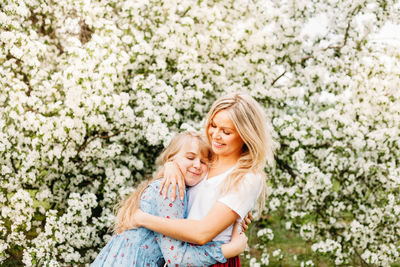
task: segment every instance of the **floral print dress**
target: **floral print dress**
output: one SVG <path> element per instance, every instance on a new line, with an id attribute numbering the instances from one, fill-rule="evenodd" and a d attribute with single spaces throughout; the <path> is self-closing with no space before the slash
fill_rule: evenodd
<path id="1" fill-rule="evenodd" d="M 128 230 L 116 235 L 115 234 L 98 255 L 90 267 L 105 267 L 116 266 L 120 267 L 131 266 L 143 266 L 147 267 L 164 266 L 165 262 L 168 266 L 204 266 L 211 265 L 217 262 L 226 262 L 226 258 L 223 255 L 221 249 L 223 242 L 219 241 L 210 242 L 202 246 L 179 241 L 141 227 L 142 228 Z M 140 208 L 144 211 L 154 215 L 169 218 L 186 218 L 187 209 L 187 199 L 186 192 L 183 202 L 178 198 L 173 202 L 170 201 L 170 196 L 165 200 L 159 191 L 161 180 L 156 180 L 151 182 L 141 195 Z"/>

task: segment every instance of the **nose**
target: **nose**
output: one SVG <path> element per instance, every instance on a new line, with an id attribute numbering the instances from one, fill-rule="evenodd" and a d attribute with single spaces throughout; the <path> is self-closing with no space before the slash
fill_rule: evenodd
<path id="1" fill-rule="evenodd" d="M 219 132 L 216 128 L 212 133 L 212 138 L 214 139 L 218 139 L 219 135 Z"/>
<path id="2" fill-rule="evenodd" d="M 193 163 L 193 167 L 198 168 L 200 168 L 201 163 L 199 158 L 196 158 Z"/>

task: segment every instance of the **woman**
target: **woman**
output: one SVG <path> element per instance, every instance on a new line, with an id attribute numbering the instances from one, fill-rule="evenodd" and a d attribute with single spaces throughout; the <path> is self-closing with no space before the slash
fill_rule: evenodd
<path id="1" fill-rule="evenodd" d="M 163 266 L 165 262 L 169 265 L 178 266 L 197 266 L 210 265 L 216 262 L 226 262 L 226 258 L 238 255 L 243 251 L 246 245 L 247 239 L 244 235 L 235 234 L 232 242 L 226 245 L 221 242 L 211 242 L 202 246 L 196 246 L 176 240 L 143 228 L 135 229 L 130 229 L 131 219 L 132 214 L 138 207 L 152 214 L 168 218 L 183 218 L 186 212 L 187 200 L 172 202 L 163 198 L 159 191 L 161 183 L 162 171 L 159 171 L 153 180 L 146 183 L 129 196 L 126 200 L 121 203 L 117 213 L 114 229 L 115 234 L 98 255 L 92 266 Z M 174 160 L 182 173 L 187 186 L 192 186 L 202 180 L 208 169 L 207 164 L 211 157 L 211 152 L 207 143 L 198 133 L 188 132 L 175 136 L 157 161 L 162 165 L 169 160 Z"/>
<path id="2" fill-rule="evenodd" d="M 265 176 L 263 172 L 267 160 L 271 164 L 273 160 L 273 146 L 264 112 L 258 103 L 250 95 L 236 93 L 218 99 L 212 106 L 206 118 L 205 127 L 207 139 L 212 148 L 215 158 L 206 177 L 197 185 L 188 191 L 189 201 L 189 213 L 187 219 L 170 219 L 162 218 L 137 210 L 134 215 L 135 224 L 177 239 L 198 244 L 205 244 L 212 240 L 216 241 L 229 242 L 232 236 L 232 228 L 236 220 L 241 219 L 252 209 L 257 200 L 261 196 L 260 205 L 264 204 L 264 194 Z M 179 169 L 172 164 L 167 164 L 165 171 L 165 176 L 174 177 L 179 176 Z M 223 266 L 240 266 L 239 257 L 233 257 Z M 170 182 L 174 188 L 177 182 L 173 177 L 171 181 L 166 181 L 164 187 L 168 189 Z M 181 176 L 178 180 L 178 185 L 182 184 Z"/>

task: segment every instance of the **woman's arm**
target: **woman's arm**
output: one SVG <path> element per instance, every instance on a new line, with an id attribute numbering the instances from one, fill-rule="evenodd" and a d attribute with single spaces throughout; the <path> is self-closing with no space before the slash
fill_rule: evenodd
<path id="1" fill-rule="evenodd" d="M 168 265 L 189 266 L 195 266 L 214 265 L 217 261 L 220 262 L 225 263 L 227 258 L 236 256 L 243 252 L 247 243 L 247 238 L 244 233 L 238 233 L 239 224 L 236 222 L 234 229 L 235 233 L 232 235 L 232 239 L 228 244 L 224 244 L 220 241 L 214 242 L 210 242 L 202 246 L 191 244 L 173 239 L 159 233 L 156 233 L 156 239 L 160 247 L 165 260 Z"/>
<path id="2" fill-rule="evenodd" d="M 236 256 L 243 252 L 246 246 L 247 238 L 244 234 L 238 234 L 239 223 L 235 223 L 235 232 L 230 243 L 224 244 L 221 242 L 210 242 L 202 246 L 191 244 L 174 239 L 162 234 L 155 232 L 156 239 L 164 258 L 168 265 L 191 266 L 201 266 L 214 264 L 218 261 L 223 263 L 226 262 L 226 258 Z M 185 211 L 187 203 L 186 199 L 172 202 L 168 199 L 164 199 L 157 191 L 157 185 L 153 187 L 152 201 L 155 205 L 156 208 L 153 214 L 166 218 L 184 218 Z"/>
<path id="3" fill-rule="evenodd" d="M 137 210 L 134 215 L 134 219 L 137 226 L 144 227 L 153 231 L 158 232 L 176 239 L 192 243 L 203 245 L 210 241 L 225 229 L 234 223 L 239 216 L 237 213 L 232 210 L 226 205 L 217 201 L 205 217 L 200 220 L 180 219 L 175 219 L 163 218 L 146 213 L 140 210 Z"/>

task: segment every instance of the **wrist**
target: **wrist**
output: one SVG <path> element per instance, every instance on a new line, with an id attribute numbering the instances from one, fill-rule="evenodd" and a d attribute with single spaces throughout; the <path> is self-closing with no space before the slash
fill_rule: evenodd
<path id="1" fill-rule="evenodd" d="M 145 218 L 145 213 L 139 209 L 136 212 L 135 210 L 134 221 L 135 225 L 138 227 L 142 227 L 144 226 Z"/>

